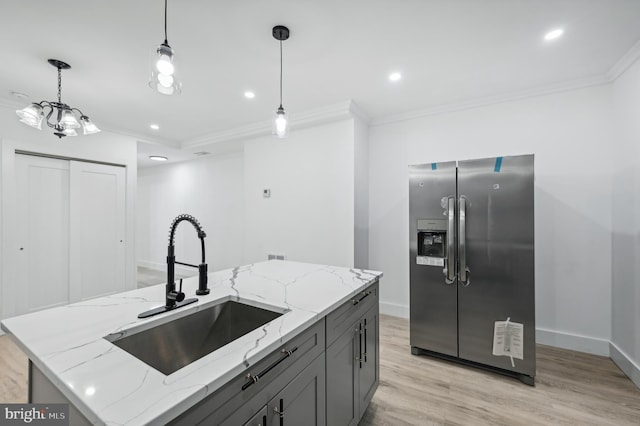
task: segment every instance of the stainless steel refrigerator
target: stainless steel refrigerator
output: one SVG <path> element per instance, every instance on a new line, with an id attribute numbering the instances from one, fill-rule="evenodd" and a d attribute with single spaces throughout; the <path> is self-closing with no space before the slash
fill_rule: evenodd
<path id="1" fill-rule="evenodd" d="M 409 166 L 410 190 L 410 342 L 413 354 L 433 355 L 514 376 L 533 386 L 536 369 L 535 358 L 534 228 L 534 155 L 523 155 Z"/>

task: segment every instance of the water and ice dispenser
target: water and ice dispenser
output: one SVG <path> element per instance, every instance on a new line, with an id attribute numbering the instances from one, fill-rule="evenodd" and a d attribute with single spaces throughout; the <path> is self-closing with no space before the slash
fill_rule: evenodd
<path id="1" fill-rule="evenodd" d="M 417 252 L 416 263 L 421 265 L 436 266 L 444 267 L 445 259 L 447 255 L 447 219 L 417 219 Z"/>

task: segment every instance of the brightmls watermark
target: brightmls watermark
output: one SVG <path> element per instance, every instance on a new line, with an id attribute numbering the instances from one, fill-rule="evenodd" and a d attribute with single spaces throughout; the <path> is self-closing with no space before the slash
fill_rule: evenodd
<path id="1" fill-rule="evenodd" d="M 0 425 L 23 425 L 27 424 L 41 426 L 69 426 L 69 404 L 0 404 Z"/>

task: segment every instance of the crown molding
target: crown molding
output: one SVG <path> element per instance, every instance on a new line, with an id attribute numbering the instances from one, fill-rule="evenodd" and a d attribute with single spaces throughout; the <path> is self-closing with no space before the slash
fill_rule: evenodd
<path id="1" fill-rule="evenodd" d="M 610 81 L 614 81 L 618 78 L 637 61 L 640 57 L 640 39 L 621 57 L 607 73 L 607 77 L 608 77 Z"/>
<path id="2" fill-rule="evenodd" d="M 364 111 L 351 100 L 347 100 L 342 102 L 311 110 L 303 112 L 289 114 L 292 124 L 292 129 L 299 129 L 351 118 L 355 116 L 368 122 L 368 117 Z M 219 132 L 213 132 L 182 142 L 181 146 L 183 149 L 200 147 L 218 143 L 269 135 L 272 133 L 272 124 L 270 119 L 259 122 Z"/>
<path id="3" fill-rule="evenodd" d="M 441 105 L 425 109 L 412 111 L 405 113 L 373 119 L 370 123 L 371 126 L 379 126 L 424 117 L 454 112 L 497 104 L 568 91 L 594 86 L 604 85 L 612 82 L 607 75 L 602 75 L 589 78 L 576 80 L 569 82 L 544 86 L 532 89 L 517 91 L 501 95 L 484 97 L 456 103 Z"/>

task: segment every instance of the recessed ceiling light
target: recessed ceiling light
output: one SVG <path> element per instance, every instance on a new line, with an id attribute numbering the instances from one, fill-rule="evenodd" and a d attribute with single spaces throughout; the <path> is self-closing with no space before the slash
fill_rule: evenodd
<path id="1" fill-rule="evenodd" d="M 167 157 L 161 156 L 149 156 L 150 161 L 151 160 L 158 161 L 167 161 L 168 159 Z"/>
<path id="2" fill-rule="evenodd" d="M 159 129 L 159 125 L 155 124 L 150 124 L 150 126 L 149 127 L 154 130 L 158 130 Z"/>
<path id="3" fill-rule="evenodd" d="M 392 81 L 397 81 L 401 79 L 402 77 L 402 75 L 401 74 L 397 72 L 394 72 L 389 75 L 389 80 Z"/>
<path id="4" fill-rule="evenodd" d="M 544 37 L 544 38 L 546 41 L 550 41 L 558 38 L 563 35 L 564 31 L 563 29 L 555 29 L 555 30 L 548 32 Z"/>
<path id="5" fill-rule="evenodd" d="M 255 97 L 255 93 L 250 91 L 245 91 L 244 94 L 245 98 L 250 99 L 256 98 Z"/>

